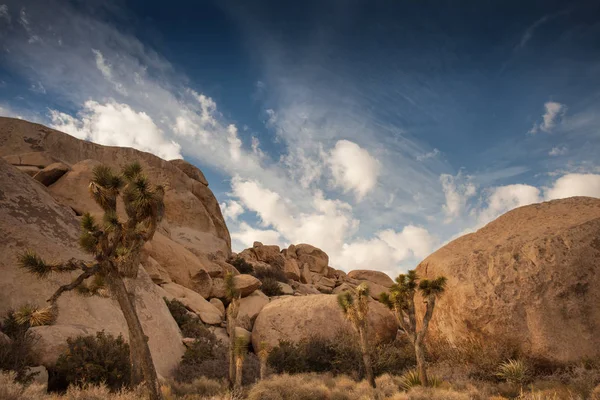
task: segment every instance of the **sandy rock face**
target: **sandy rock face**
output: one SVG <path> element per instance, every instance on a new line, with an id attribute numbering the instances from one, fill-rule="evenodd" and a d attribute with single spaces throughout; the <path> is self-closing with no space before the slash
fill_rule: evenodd
<path id="1" fill-rule="evenodd" d="M 333 295 L 319 294 L 318 295 L 282 297 L 272 301 L 264 306 L 258 315 L 253 327 L 252 338 L 254 348 L 258 348 L 259 344 L 264 340 L 270 347 L 277 346 L 280 340 L 297 342 L 312 335 L 318 335 L 328 339 L 334 339 L 340 329 L 352 330 L 337 302 L 337 296 Z M 370 305 L 370 313 L 369 318 L 372 329 L 371 335 L 378 341 L 386 341 L 395 339 L 397 331 L 397 324 L 395 318 L 390 311 L 378 302 L 372 301 Z"/>
<path id="2" fill-rule="evenodd" d="M 388 275 L 384 273 L 379 271 L 367 270 L 353 270 L 348 273 L 347 277 L 358 280 L 362 280 L 372 282 L 379 285 L 387 288 L 391 287 L 394 283 L 392 279 Z"/>
<path id="3" fill-rule="evenodd" d="M 17 267 L 17 255 L 26 248 L 33 248 L 46 260 L 67 260 L 72 257 L 88 261 L 89 257 L 78 248 L 79 222 L 71 209 L 57 203 L 43 186 L 0 159 L 0 255 L 0 309 L 0 316 L 26 303 L 31 303 L 38 306 L 45 306 L 47 299 L 54 293 L 58 286 L 70 282 L 76 274 L 54 274 L 43 281 Z M 149 344 L 158 372 L 164 376 L 169 376 L 183 353 L 179 330 L 163 301 L 160 288 L 153 283 L 142 268 L 137 280 L 125 282 L 130 290 L 136 294 L 136 307 L 145 332 L 149 337 Z M 78 328 L 90 333 L 103 330 L 114 335 L 122 334 L 127 339 L 127 325 L 115 300 L 97 297 L 85 297 L 69 292 L 60 297 L 58 304 L 59 315 L 55 326 L 77 327 L 76 330 L 66 328 L 62 331 L 76 332 Z M 48 334 L 46 343 L 50 345 L 44 352 L 52 353 L 60 343 L 54 340 L 58 334 Z M 39 330 L 51 328 L 42 326 Z"/>
<path id="4" fill-rule="evenodd" d="M 79 212 L 94 211 L 95 206 L 88 195 L 79 196 L 79 190 L 87 190 L 87 181 L 81 188 L 74 180 L 78 177 L 85 182 L 90 169 L 82 166 L 76 174 L 74 165 L 86 160 L 92 160 L 109 165 L 116 169 L 133 160 L 139 160 L 151 181 L 157 183 L 166 184 L 165 203 L 165 218 L 161 226 L 164 232 L 168 232 L 169 239 L 179 243 L 195 254 L 207 254 L 219 251 L 226 255 L 231 254 L 231 243 L 229 234 L 216 199 L 209 188 L 201 171 L 185 161 L 165 161 L 151 154 L 128 148 L 108 147 L 77 139 L 66 134 L 43 126 L 16 119 L 0 118 L 0 154 L 8 163 L 24 168 L 41 169 L 60 161 L 73 169 L 51 186 L 60 186 L 52 189 L 53 195 L 60 202 L 74 208 Z M 65 179 L 73 181 L 71 185 L 58 185 Z M 37 172 L 33 170 L 29 172 L 33 175 Z M 67 179 L 70 174 L 73 178 Z"/>
<path id="5" fill-rule="evenodd" d="M 430 326 L 432 338 L 457 342 L 466 337 L 473 336 L 492 346 L 498 340 L 510 340 L 521 345 L 522 349 L 530 355 L 560 361 L 576 361 L 586 357 L 600 356 L 600 309 L 595 305 L 600 304 L 600 255 L 600 199 L 575 197 L 522 207 L 509 212 L 478 231 L 455 240 L 426 258 L 416 269 L 421 276 L 432 278 L 443 275 L 448 278 L 447 291 L 438 302 Z"/>

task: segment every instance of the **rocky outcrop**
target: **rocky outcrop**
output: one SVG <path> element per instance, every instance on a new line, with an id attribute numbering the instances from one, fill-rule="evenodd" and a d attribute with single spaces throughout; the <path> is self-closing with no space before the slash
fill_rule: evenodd
<path id="1" fill-rule="evenodd" d="M 44 168 L 33 176 L 33 178 L 41 183 L 45 186 L 49 186 L 56 182 L 62 176 L 69 171 L 69 167 L 61 162 L 57 162 L 49 165 Z"/>
<path id="2" fill-rule="evenodd" d="M 30 175 L 37 174 L 43 169 L 54 163 L 60 162 L 72 169 L 50 186 L 51 193 L 59 202 L 72 208 L 79 214 L 89 211 L 100 211 L 87 194 L 81 195 L 86 191 L 93 165 L 100 163 L 109 165 L 116 169 L 133 160 L 138 160 L 152 182 L 165 184 L 165 217 L 159 229 L 167 239 L 180 244 L 195 255 L 201 258 L 209 254 L 220 252 L 225 259 L 231 252 L 230 236 L 221 213 L 219 205 L 200 170 L 185 161 L 165 161 L 151 154 L 128 148 L 104 146 L 77 139 L 66 134 L 43 126 L 16 119 L 0 118 L 0 154 L 8 163 L 23 169 Z"/>
<path id="3" fill-rule="evenodd" d="M 39 279 L 18 268 L 17 255 L 29 247 L 48 260 L 67 260 L 73 257 L 78 259 L 89 260 L 89 256 L 78 248 L 79 222 L 71 209 L 56 202 L 46 188 L 4 161 L 0 159 L 0 255 L 0 316 L 4 316 L 9 309 L 15 309 L 26 303 L 43 306 L 59 285 L 69 283 L 76 274 L 55 274 L 46 279 Z M 102 330 L 115 335 L 122 334 L 127 339 L 127 325 L 116 301 L 107 298 L 84 297 L 69 291 L 58 300 L 59 314 L 55 326 L 38 328 L 40 333 L 45 330 L 43 343 L 48 345 L 37 353 L 56 355 L 56 349 L 63 345 L 64 338 L 82 332 L 94 332 Z M 129 290 L 135 294 L 137 311 L 145 332 L 149 338 L 149 344 L 158 372 L 168 377 L 183 353 L 180 333 L 163 300 L 163 291 L 151 281 L 150 277 L 141 269 L 138 278 L 127 282 Z"/>
<path id="4" fill-rule="evenodd" d="M 597 306 L 600 302 L 600 235 L 600 199 L 575 197 L 522 207 L 505 214 L 478 231 L 455 240 L 426 258 L 417 268 L 418 275 L 432 278 L 442 275 L 448 278 L 446 293 L 438 300 L 430 328 L 431 340 L 446 340 L 457 343 L 468 338 L 479 338 L 487 346 L 494 346 L 500 341 L 510 341 L 531 356 L 565 362 L 600 356 L 600 310 Z"/>
<path id="5" fill-rule="evenodd" d="M 296 342 L 314 335 L 327 339 L 334 339 L 341 328 L 348 331 L 352 329 L 340 308 L 335 295 L 320 294 L 307 296 L 288 296 L 273 300 L 262 308 L 255 321 L 252 333 L 253 348 L 257 348 L 261 342 L 265 342 L 272 347 L 277 346 L 280 341 L 284 340 Z M 394 316 L 386 307 L 375 301 L 370 301 L 370 307 L 369 318 L 371 331 L 370 335 L 377 341 L 381 342 L 393 340 L 397 333 L 397 324 Z"/>

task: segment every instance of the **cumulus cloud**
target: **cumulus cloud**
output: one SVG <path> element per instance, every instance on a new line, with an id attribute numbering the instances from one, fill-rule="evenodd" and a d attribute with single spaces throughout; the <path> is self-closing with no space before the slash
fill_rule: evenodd
<path id="1" fill-rule="evenodd" d="M 556 102 L 548 102 L 544 104 L 545 112 L 542 117 L 542 123 L 534 123 L 533 127 L 529 131 L 530 134 L 537 134 L 540 130 L 547 133 L 551 132 L 555 127 L 559 120 L 563 117 L 566 112 L 566 105 Z"/>
<path id="2" fill-rule="evenodd" d="M 594 174 L 578 174 L 574 173 L 565 175 L 557 179 L 552 186 L 546 189 L 545 194 L 545 198 L 549 200 L 565 198 L 576 196 L 581 196 L 600 197 L 600 175 Z"/>
<path id="3" fill-rule="evenodd" d="M 380 165 L 376 158 L 371 156 L 367 150 L 362 148 L 355 143 L 347 140 L 339 140 L 329 154 L 329 164 L 334 180 L 336 186 L 343 188 L 345 192 L 353 191 L 358 200 L 362 199 L 365 195 L 375 187 L 380 170 Z"/>
<path id="4" fill-rule="evenodd" d="M 51 126 L 56 129 L 63 131 L 81 139 L 89 140 L 100 144 L 112 146 L 132 147 L 139 150 L 151 152 L 165 159 L 182 158 L 180 145 L 167 139 L 161 129 L 159 129 L 150 116 L 143 112 L 137 112 L 128 105 L 112 101 L 102 104 L 92 100 L 85 102 L 83 108 L 76 117 L 54 110 L 50 110 Z"/>
<path id="5" fill-rule="evenodd" d="M 460 172 L 455 176 L 444 174 L 440 175 L 440 180 L 445 197 L 445 203 L 442 208 L 446 216 L 446 223 L 448 223 L 460 216 L 466 206 L 468 199 L 476 194 L 476 187 L 471 181 L 471 176 L 465 176 Z"/>
<path id="6" fill-rule="evenodd" d="M 494 188 L 490 190 L 487 198 L 485 207 L 477 212 L 478 221 L 481 225 L 489 222 L 501 215 L 515 208 L 535 203 L 542 201 L 541 192 L 538 188 L 529 185 L 521 184 L 514 184 Z"/>
<path id="7" fill-rule="evenodd" d="M 277 231 L 269 229 L 257 229 L 252 227 L 243 221 L 234 232 L 231 233 L 232 240 L 239 242 L 244 247 L 252 247 L 253 243 L 257 241 L 267 244 L 274 244 L 282 246 L 285 245 L 281 241 L 281 235 Z"/>
<path id="8" fill-rule="evenodd" d="M 220 204 L 223 216 L 227 219 L 232 221 L 236 221 L 240 215 L 244 213 L 244 209 L 242 205 L 238 202 L 234 200 L 229 200 Z"/>
<path id="9" fill-rule="evenodd" d="M 551 156 L 556 156 L 565 155 L 568 151 L 567 147 L 565 146 L 556 146 L 558 147 L 553 147 L 548 154 Z"/>

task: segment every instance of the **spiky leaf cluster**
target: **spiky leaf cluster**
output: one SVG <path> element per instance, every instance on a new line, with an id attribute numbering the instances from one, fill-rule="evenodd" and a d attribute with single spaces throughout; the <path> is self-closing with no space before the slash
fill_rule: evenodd
<path id="1" fill-rule="evenodd" d="M 355 292 L 348 291 L 340 293 L 337 298 L 340 307 L 348 319 L 352 322 L 353 326 L 357 329 L 361 326 L 367 323 L 367 316 L 369 308 L 369 288 L 367 284 L 363 283 L 356 288 Z"/>
<path id="2" fill-rule="evenodd" d="M 395 279 L 396 283 L 391 286 L 389 293 L 380 293 L 379 301 L 391 309 L 406 311 L 412 306 L 414 297 L 417 289 L 425 299 L 431 296 L 439 297 L 444 292 L 447 279 L 444 277 L 439 277 L 433 280 L 424 279 L 420 279 L 415 270 L 410 270 L 405 274 L 401 274 Z"/>
<path id="3" fill-rule="evenodd" d="M 18 310 L 14 312 L 14 317 L 17 323 L 21 325 L 33 327 L 38 326 L 48 325 L 52 323 L 54 319 L 54 314 L 50 307 L 39 308 L 39 307 L 29 304 L 21 306 Z"/>
<path id="4" fill-rule="evenodd" d="M 228 272 L 225 276 L 224 281 L 226 297 L 230 301 L 239 297 L 240 293 L 238 289 L 235 284 L 234 276 L 232 273 Z"/>

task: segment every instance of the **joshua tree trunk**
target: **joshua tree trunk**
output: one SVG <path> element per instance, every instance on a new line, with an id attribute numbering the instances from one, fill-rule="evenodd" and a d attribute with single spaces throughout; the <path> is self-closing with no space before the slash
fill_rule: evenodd
<path id="1" fill-rule="evenodd" d="M 261 357 L 260 360 L 260 380 L 264 380 L 267 376 L 267 360 L 265 357 Z"/>
<path id="2" fill-rule="evenodd" d="M 421 341 L 415 341 L 414 345 L 418 372 L 422 387 L 423 386 L 428 386 L 429 384 L 426 368 L 425 356 Z"/>
<path id="3" fill-rule="evenodd" d="M 242 386 L 243 368 L 243 363 L 244 361 L 242 357 L 236 357 L 235 364 L 235 388 L 239 390 Z"/>
<path id="4" fill-rule="evenodd" d="M 235 334 L 235 318 L 231 314 L 233 313 L 228 310 L 227 317 L 227 328 L 229 336 L 229 386 L 231 390 L 233 388 L 236 381 L 236 376 L 235 353 L 235 343 L 236 339 Z M 228 307 L 236 307 L 232 302 Z"/>
<path id="5" fill-rule="evenodd" d="M 116 298 L 127 323 L 129 334 L 129 342 L 131 349 L 130 353 L 132 365 L 132 384 L 135 385 L 144 382 L 151 400 L 162 400 L 162 396 L 156 372 L 148 344 L 148 339 L 144 332 L 136 312 L 134 304 L 131 299 L 122 278 L 115 272 L 110 272 L 107 276 L 107 281 L 111 290 Z"/>
<path id="6" fill-rule="evenodd" d="M 366 333 L 364 329 L 359 329 L 360 344 L 363 361 L 365 369 L 366 378 L 370 385 L 374 388 L 376 387 L 375 379 L 372 365 L 371 358 L 369 351 L 368 340 Z"/>

